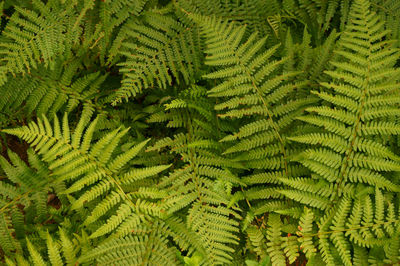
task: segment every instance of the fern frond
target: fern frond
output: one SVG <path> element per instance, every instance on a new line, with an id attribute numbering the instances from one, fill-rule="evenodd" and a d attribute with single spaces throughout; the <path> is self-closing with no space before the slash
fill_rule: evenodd
<path id="1" fill-rule="evenodd" d="M 124 174 L 123 167 L 143 148 L 147 141 L 142 142 L 125 152 L 115 152 L 121 138 L 126 134 L 128 130 L 117 129 L 105 135 L 95 143 L 92 143 L 93 132 L 97 119 L 89 124 L 92 113 L 91 109 L 86 109 L 82 115 L 73 133 L 70 132 L 67 114 L 65 113 L 61 129 L 59 119 L 54 116 L 54 124 L 52 128 L 46 117 L 21 128 L 4 130 L 4 132 L 17 136 L 29 142 L 49 165 L 49 168 L 58 180 L 72 180 L 72 185 L 64 192 L 65 194 L 80 192 L 78 199 L 70 206 L 76 210 L 83 208 L 85 204 L 96 202 L 91 217 L 85 222 L 95 221 L 105 214 L 109 209 L 125 208 L 124 215 L 117 210 L 116 218 L 111 217 L 106 224 L 97 229 L 93 234 L 94 237 L 110 233 L 123 223 L 122 214 L 126 219 L 130 216 L 137 217 L 136 211 L 161 216 L 162 208 L 155 212 L 146 200 L 135 199 L 128 195 L 123 186 L 134 181 L 136 177 L 133 173 Z M 154 176 L 168 167 L 151 168 L 142 171 L 141 176 Z M 119 197 L 98 202 L 95 201 L 108 193 L 115 193 Z"/>
<path id="2" fill-rule="evenodd" d="M 291 198 L 310 206 L 334 211 L 326 222 L 332 231 L 329 238 L 325 237 L 320 238 L 319 245 L 326 263 L 333 264 L 332 247 L 334 246 L 343 264 L 352 265 L 359 256 L 354 252 L 364 252 L 361 247 L 382 246 L 387 236 L 380 226 L 385 223 L 384 195 L 390 195 L 390 191 L 398 191 L 398 184 L 387 172 L 391 173 L 399 171 L 399 157 L 389 149 L 381 138 L 372 136 L 379 134 L 397 134 L 396 129 L 387 131 L 385 124 L 398 118 L 397 105 L 388 100 L 392 92 L 388 92 L 384 88 L 397 87 L 397 78 L 388 78 L 399 71 L 394 65 L 394 60 L 398 51 L 389 46 L 384 39 L 387 33 L 383 25 L 369 9 L 369 1 L 360 0 L 354 2 L 349 15 L 350 20 L 338 43 L 335 59 L 332 63 L 333 69 L 325 72 L 332 80 L 321 84 L 321 90 L 313 92 L 324 101 L 323 106 L 311 107 L 305 110 L 312 114 L 301 117 L 300 120 L 314 125 L 322 129 L 307 135 L 292 137 L 291 140 L 307 144 L 314 147 L 301 153 L 295 159 L 333 185 L 331 193 L 325 195 L 331 198 L 321 205 L 321 199 L 317 190 L 317 182 L 311 184 L 312 190 L 305 186 L 299 188 L 299 182 L 286 183 L 303 191 L 290 192 Z M 370 196 L 361 197 L 360 192 L 362 188 L 376 198 L 374 204 Z M 370 101 L 377 102 L 376 107 L 366 107 Z M 312 194 L 305 197 L 305 192 L 313 190 Z M 360 203 L 359 197 L 364 198 L 364 204 Z M 370 131 L 371 125 L 376 129 Z M 324 147 L 316 149 L 315 145 Z M 349 218 L 349 224 L 345 223 Z M 364 186 L 360 187 L 361 182 Z"/>
<path id="3" fill-rule="evenodd" d="M 205 78 L 220 81 L 209 91 L 208 96 L 222 100 L 214 108 L 222 113 L 218 116 L 229 121 L 237 119 L 241 122 L 236 133 L 224 137 L 221 141 L 228 143 L 235 141 L 233 145 L 225 150 L 224 154 L 252 169 L 262 169 L 266 174 L 290 176 L 291 169 L 288 165 L 288 158 L 290 151 L 283 136 L 285 131 L 302 109 L 313 101 L 313 99 L 300 99 L 296 101 L 281 101 L 294 95 L 306 84 L 301 82 L 295 83 L 294 78 L 300 73 L 284 71 L 285 59 L 279 60 L 273 60 L 279 46 L 275 46 L 269 49 L 265 49 L 266 38 L 258 38 L 256 32 L 245 39 L 246 27 L 236 27 L 234 23 L 222 22 L 217 19 L 203 16 L 192 15 L 193 19 L 202 26 L 202 34 L 206 37 L 207 53 L 205 64 L 215 67 L 215 71 L 205 75 Z M 273 188 L 265 189 L 261 188 L 253 189 L 249 188 L 244 195 L 244 199 L 257 201 L 256 200 L 281 197 L 273 192 Z M 274 183 L 271 179 L 271 183 L 279 184 L 280 180 Z"/>
<path id="4" fill-rule="evenodd" d="M 57 183 L 56 179 L 49 178 L 49 171 L 47 167 L 39 162 L 37 155 L 28 149 L 28 161 L 32 167 L 28 166 L 26 162 L 22 161 L 17 154 L 9 150 L 8 157 L 11 163 L 2 156 L 0 158 L 0 166 L 8 177 L 0 182 L 0 194 L 2 198 L 0 202 L 0 212 L 1 214 L 0 225 L 2 233 L 0 239 L 0 246 L 7 256 L 13 251 L 21 252 L 21 247 L 18 240 L 24 237 L 31 229 L 26 227 L 24 223 L 24 219 L 29 219 L 33 223 L 40 223 L 46 220 L 49 215 L 49 207 L 47 204 L 47 193 L 53 190 Z M 28 217 L 33 215 L 33 219 Z"/>
<path id="5" fill-rule="evenodd" d="M 7 73 L 12 75 L 30 73 L 32 69 L 36 69 L 43 60 L 44 67 L 52 69 L 54 68 L 56 58 L 65 51 L 65 46 L 67 41 L 65 32 L 67 27 L 63 22 L 68 20 L 68 14 L 61 9 L 53 10 L 39 1 L 34 3 L 38 11 L 15 6 L 15 11 L 7 24 L 2 36 L 2 40 L 0 46 L 1 62 L 2 60 L 1 71 L 0 84 L 3 85 L 7 79 Z"/>
<path id="6" fill-rule="evenodd" d="M 127 236 L 123 238 L 116 238 L 101 245 L 84 255 L 80 260 L 82 263 L 94 261 L 101 265 L 124 265 L 128 264 L 135 265 L 143 264 L 150 265 L 177 265 L 177 260 L 174 248 L 168 247 L 166 238 L 161 235 L 161 231 L 155 228 L 151 234 L 142 236 Z"/>
<path id="7" fill-rule="evenodd" d="M 267 243 L 268 248 L 267 250 L 271 258 L 272 263 L 275 265 L 282 265 L 286 264 L 286 261 L 285 256 L 281 248 L 282 243 L 281 230 L 282 223 L 280 219 L 280 216 L 275 214 L 271 214 L 269 217 L 268 222 L 269 228 L 267 231 L 268 242 Z"/>
<path id="8" fill-rule="evenodd" d="M 168 208 L 168 214 L 180 213 L 184 214 L 187 230 L 194 233 L 199 241 L 198 245 L 202 246 L 205 262 L 212 264 L 229 264 L 233 259 L 232 255 L 235 251 L 234 247 L 238 244 L 239 224 L 237 220 L 241 218 L 235 208 L 230 205 L 230 192 L 233 185 L 246 185 L 231 172 L 230 168 L 240 167 L 240 165 L 224 158 L 220 154 L 220 145 L 217 141 L 219 133 L 215 128 L 203 128 L 204 121 L 215 121 L 216 116 L 211 107 L 210 103 L 201 87 L 192 87 L 178 94 L 176 98 L 171 98 L 160 113 L 163 113 L 168 122 L 167 126 L 185 130 L 171 138 L 167 137 L 156 142 L 149 150 L 160 150 L 165 149 L 181 157 L 182 164 L 177 169 L 161 180 L 158 187 L 168 191 L 168 196 L 163 200 Z"/>
<path id="9" fill-rule="evenodd" d="M 156 13 L 147 13 L 144 18 L 143 23 L 134 23 L 128 24 L 129 29 L 126 32 L 127 36 L 126 41 L 122 43 L 123 50 L 119 52 L 127 58 L 126 62 L 118 64 L 121 66 L 120 72 L 125 76 L 122 82 L 122 86 L 116 93 L 112 103 L 115 105 L 123 100 L 135 95 L 147 88 L 154 87 L 165 88 L 172 83 L 173 78 L 177 82 L 183 80 L 188 85 L 196 76 L 201 63 L 200 46 L 198 30 L 195 25 L 187 28 L 175 19 L 171 17 L 161 16 Z"/>

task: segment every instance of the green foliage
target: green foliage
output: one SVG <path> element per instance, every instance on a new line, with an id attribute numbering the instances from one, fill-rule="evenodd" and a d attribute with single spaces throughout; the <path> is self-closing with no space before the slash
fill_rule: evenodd
<path id="1" fill-rule="evenodd" d="M 161 15 L 155 12 L 150 12 L 145 14 L 141 20 L 130 23 L 123 29 L 125 36 L 124 40 L 121 44 L 122 51 L 118 52 L 126 57 L 126 61 L 117 65 L 121 66 L 120 71 L 124 76 L 121 87 L 116 93 L 113 104 L 116 104 L 122 100 L 140 93 L 146 87 L 165 88 L 173 82 L 179 83 L 179 79 L 188 84 L 198 77 L 202 59 L 200 45 L 200 38 L 196 24 L 185 26 L 172 16 Z"/>
<path id="2" fill-rule="evenodd" d="M 0 157 L 0 165 L 6 174 L 8 179 L 2 180 L 0 184 L 1 202 L 1 232 L 0 243 L 3 251 L 7 256 L 15 252 L 21 252 L 21 243 L 17 241 L 23 239 L 25 235 L 34 230 L 31 226 L 42 223 L 50 218 L 51 214 L 47 202 L 48 193 L 61 193 L 65 187 L 62 182 L 57 182 L 50 174 L 46 166 L 32 150 L 28 150 L 28 159 L 30 168 L 25 162 L 21 160 L 17 154 L 9 150 L 8 157 L 11 163 L 5 157 Z M 26 227 L 25 222 L 31 225 Z"/>
<path id="3" fill-rule="evenodd" d="M 398 265 L 400 261 L 400 158 L 399 149 L 400 93 L 399 46 L 400 4 L 394 0 L 252 0 L 213 1 L 205 0 L 70 0 L 0 1 L 2 13 L 0 39 L 0 263 L 7 265 L 247 265 Z"/>
<path id="4" fill-rule="evenodd" d="M 241 166 L 222 158 L 220 148 L 218 141 L 219 130 L 207 127 L 207 121 L 217 120 L 206 95 L 206 91 L 201 87 L 194 87 L 180 93 L 165 104 L 165 110 L 149 118 L 151 122 L 168 122 L 167 127 L 182 129 L 182 132 L 175 134 L 172 138 L 168 137 L 160 140 L 148 150 L 160 150 L 166 148 L 181 157 L 182 165 L 176 169 L 168 176 L 162 179 L 158 186 L 167 192 L 168 197 L 164 198 L 165 204 L 169 206 L 168 214 L 178 213 L 184 216 L 189 229 L 195 232 L 206 252 L 205 260 L 211 264 L 229 263 L 232 258 L 231 254 L 236 250 L 230 245 L 237 245 L 239 240 L 237 235 L 240 216 L 237 212 L 237 208 L 230 208 L 231 189 L 233 185 L 243 183 L 228 169 Z"/>

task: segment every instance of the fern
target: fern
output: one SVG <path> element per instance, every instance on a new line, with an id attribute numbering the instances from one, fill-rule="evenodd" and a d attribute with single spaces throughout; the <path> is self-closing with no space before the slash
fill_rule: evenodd
<path id="1" fill-rule="evenodd" d="M 51 65 L 55 57 L 58 53 L 62 53 L 64 44 L 63 44 L 65 36 L 62 33 L 64 29 L 58 21 L 63 18 L 52 14 L 40 1 L 35 1 L 36 7 L 42 12 L 47 14 L 47 16 L 39 16 L 37 12 L 16 7 L 16 11 L 10 19 L 4 32 L 1 52 L 3 61 L 1 83 L 4 84 L 8 72 L 13 74 L 30 72 L 31 68 L 36 68 L 40 60 L 43 60 L 45 66 Z M 20 27 L 24 28 L 21 31 Z"/>
<path id="2" fill-rule="evenodd" d="M 119 28 L 119 26 L 123 25 L 128 19 L 131 14 L 136 16 L 140 14 L 148 3 L 148 0 L 124 0 L 122 1 L 104 1 L 99 3 L 98 10 L 94 10 L 98 15 L 100 19 L 101 23 L 99 24 L 103 30 L 97 41 L 98 41 L 100 47 L 101 59 L 102 63 L 105 64 L 106 62 L 106 56 L 107 58 L 107 63 L 110 64 L 113 58 L 117 54 L 113 50 L 120 44 L 124 34 L 124 27 Z"/>
<path id="3" fill-rule="evenodd" d="M 48 193 L 52 193 L 60 194 L 65 187 L 62 183 L 58 183 L 54 178 L 50 176 L 47 168 L 31 150 L 28 150 L 28 160 L 32 168 L 29 167 L 25 162 L 21 160 L 17 154 L 11 151 L 8 152 L 8 157 L 12 164 L 9 163 L 4 157 L 0 157 L 0 166 L 6 174 L 8 178 L 7 180 L 2 180 L 0 184 L 1 202 L 1 231 L 0 246 L 5 254 L 9 256 L 13 252 L 22 253 L 21 245 L 17 239 L 23 239 L 25 235 L 32 231 L 32 228 L 26 227 L 25 222 L 29 222 L 33 224 L 39 224 L 47 220 L 50 216 L 49 207 L 47 204 Z"/>
<path id="4" fill-rule="evenodd" d="M 186 83 L 195 78 L 199 69 L 201 62 L 201 58 L 199 52 L 200 46 L 200 42 L 197 28 L 194 26 L 186 27 L 174 18 L 162 16 L 156 13 L 149 13 L 145 15 L 142 23 L 134 23 L 128 24 L 126 32 L 126 41 L 122 43 L 123 50 L 121 52 L 127 59 L 126 63 L 121 63 L 121 71 L 125 76 L 121 87 L 117 92 L 113 101 L 114 105 L 122 100 L 140 93 L 144 88 L 151 87 L 165 88 L 173 83 L 173 78 L 178 82 L 181 75 Z"/>
<path id="5" fill-rule="evenodd" d="M 212 128 L 204 127 L 206 120 L 216 120 L 216 115 L 208 108 L 209 102 L 204 97 L 206 92 L 200 87 L 194 87 L 181 93 L 177 99 L 173 99 L 170 103 L 165 104 L 165 110 L 149 119 L 153 122 L 161 122 L 168 121 L 167 127 L 185 128 L 186 133 L 179 133 L 170 138 L 163 139 L 157 142 L 150 150 L 158 150 L 168 147 L 173 152 L 179 154 L 183 163 L 182 167 L 176 170 L 162 180 L 159 187 L 168 190 L 168 196 L 164 199 L 166 205 L 170 206 L 168 213 L 172 214 L 182 209 L 185 210 L 186 222 L 189 230 L 195 232 L 206 252 L 207 263 L 214 264 L 225 264 L 231 262 L 234 249 L 232 245 L 238 245 L 238 222 L 235 220 L 240 218 L 236 210 L 228 207 L 229 203 L 228 193 L 233 183 L 241 183 L 236 176 L 229 171 L 229 167 L 235 167 L 216 153 L 220 145 L 214 140 L 218 132 L 213 132 Z M 231 216 L 237 218 L 234 220 L 230 219 Z M 201 107 L 197 104 L 202 102 Z"/>
<path id="6" fill-rule="evenodd" d="M 2 0 L 0 4 L 0 194 L 0 263 L 8 265 L 210 265 L 399 265 L 399 223 L 400 163 L 399 146 L 399 3 L 394 0 L 267 0 L 238 1 L 182 0 L 45 0 Z"/>
<path id="7" fill-rule="evenodd" d="M 91 144 L 94 131 L 96 127 L 97 119 L 85 126 L 89 122 L 92 112 L 89 108 L 85 110 L 75 130 L 71 135 L 68 123 L 68 117 L 65 113 L 61 126 L 57 117 L 54 118 L 54 124 L 52 128 L 46 117 L 21 128 L 4 130 L 6 132 L 27 140 L 43 157 L 44 161 L 49 164 L 49 168 L 58 180 L 72 181 L 68 189 L 63 193 L 67 194 L 81 192 L 79 196 L 72 204 L 71 209 L 79 209 L 101 197 L 106 194 L 110 193 L 104 200 L 95 204 L 91 213 L 82 223 L 88 225 L 100 218 L 110 210 L 114 209 L 116 214 L 110 217 L 105 224 L 95 230 L 91 237 L 97 237 L 115 231 L 124 234 L 128 227 L 138 223 L 141 219 L 145 219 L 145 214 L 150 214 L 161 217 L 163 212 L 161 208 L 152 209 L 156 206 L 147 200 L 134 199 L 131 193 L 123 189 L 132 182 L 157 174 L 170 166 L 165 166 L 120 172 L 126 163 L 139 153 L 148 141 L 141 142 L 125 152 L 112 156 L 121 138 L 126 134 L 127 130 L 117 129 L 105 135 L 95 143 Z"/>
<path id="8" fill-rule="evenodd" d="M 290 101 L 278 107 L 275 103 L 287 95 L 306 84 L 290 82 L 297 73 L 291 72 L 280 72 L 284 60 L 268 60 L 276 52 L 277 46 L 263 52 L 264 39 L 257 40 L 256 34 L 251 35 L 245 43 L 239 44 L 246 28 L 236 28 L 231 24 L 222 24 L 212 19 L 201 19 L 203 32 L 207 39 L 208 48 L 207 52 L 206 63 L 213 66 L 224 67 L 222 69 L 206 75 L 206 78 L 219 78 L 224 81 L 209 91 L 209 96 L 222 98 L 222 102 L 218 103 L 215 107 L 218 111 L 228 110 L 218 116 L 222 118 L 239 119 L 243 117 L 249 117 L 239 128 L 238 132 L 224 137 L 221 142 L 235 141 L 234 145 L 225 150 L 224 154 L 230 156 L 233 160 L 243 162 L 249 169 L 257 169 L 253 174 L 241 177 L 247 186 L 252 184 L 252 188 L 247 189 L 243 192 L 237 192 L 235 198 L 253 201 L 257 204 L 252 211 L 256 216 L 267 210 L 262 207 L 266 200 L 274 199 L 278 200 L 283 198 L 276 190 L 281 188 L 278 177 L 290 175 L 297 169 L 288 165 L 288 157 L 290 153 L 282 134 L 304 105 L 309 103 L 311 99 L 300 99 L 296 101 Z M 276 184 L 275 188 L 258 185 L 266 183 Z M 281 258 L 276 258 L 278 264 Z M 272 262 L 276 257 L 272 256 Z"/>
<path id="9" fill-rule="evenodd" d="M 374 136 L 379 132 L 383 133 L 385 124 L 397 116 L 397 107 L 389 101 L 385 101 L 392 93 L 392 89 L 397 87 L 397 79 L 387 78 L 399 70 L 393 67 L 397 52 L 389 46 L 388 41 L 383 39 L 387 32 L 383 30 L 383 24 L 373 17 L 374 13 L 369 11 L 369 2 L 356 0 L 349 15 L 351 21 L 340 39 L 337 50 L 338 60 L 331 63 L 336 69 L 325 72 L 331 77 L 331 81 L 321 83 L 325 90 L 312 92 L 331 105 L 306 108 L 310 114 L 299 119 L 322 128 L 321 132 L 291 138 L 292 140 L 313 145 L 317 144 L 323 147 L 318 149 L 311 148 L 298 155 L 297 160 L 314 172 L 319 179 L 332 183 L 331 193 L 318 195 L 316 190 L 300 196 L 288 191 L 282 192 L 288 197 L 314 207 L 326 210 L 335 209 L 334 213 L 325 223 L 331 224 L 330 228 L 334 232 L 330 238 L 338 252 L 343 264 L 352 266 L 352 241 L 359 249 L 373 245 L 383 246 L 386 235 L 381 226 L 386 222 L 389 227 L 397 227 L 395 220 L 384 220 L 384 194 L 387 198 L 399 189 L 396 181 L 384 172 L 399 171 L 398 156 L 391 151 L 380 138 Z M 292 182 L 291 186 L 297 187 L 302 190 L 309 190 L 305 186 L 301 186 L 299 181 Z M 331 264 L 329 257 L 323 257 L 326 263 Z M 375 205 L 371 200 L 370 193 L 375 197 Z M 317 181 L 311 181 L 310 185 L 317 185 Z M 360 196 L 360 191 L 364 191 L 365 196 Z M 398 134 L 394 129 L 390 134 Z M 370 105 L 379 99 L 379 103 Z M 374 127 L 374 131 L 370 131 L 369 127 Z"/>
<path id="10" fill-rule="evenodd" d="M 84 255 L 80 260 L 82 262 L 87 262 L 95 260 L 97 262 L 101 265 L 124 265 L 128 264 L 139 265 L 137 264 L 152 265 L 158 264 L 165 265 L 176 265 L 176 260 L 175 249 L 167 246 L 167 240 L 164 236 L 163 238 L 160 229 L 152 231 L 149 235 L 139 236 L 127 236 L 124 238 L 115 239 L 101 245 Z"/>
<path id="11" fill-rule="evenodd" d="M 76 259 L 74 252 L 71 248 L 73 244 L 72 244 L 71 240 L 66 237 L 64 231 L 60 230 L 62 251 L 61 253 L 60 246 L 48 233 L 46 239 L 48 251 L 48 259 L 51 265 L 63 265 L 63 254 L 65 255 L 66 261 L 68 265 L 73 265 Z M 16 262 L 20 265 L 24 264 L 27 265 L 30 263 L 33 263 L 33 265 L 46 265 L 45 261 L 46 261 L 38 251 L 36 247 L 31 243 L 29 239 L 27 239 L 27 244 L 30 256 L 30 258 L 28 261 L 22 257 L 18 257 Z M 10 259 L 6 259 L 7 265 L 17 265 Z"/>
<path id="12" fill-rule="evenodd" d="M 76 108 L 81 103 L 94 105 L 93 100 L 98 89 L 107 76 L 100 75 L 100 73 L 93 73 L 79 78 L 75 80 L 71 80 L 73 74 L 79 71 L 79 65 L 73 64 L 66 67 L 57 64 L 57 69 L 52 76 L 47 75 L 45 69 L 40 68 L 29 77 L 25 77 L 18 80 L 11 80 L 5 83 L 0 89 L 3 97 L 0 103 L 4 114 L 8 115 L 7 119 L 4 119 L 3 122 L 9 122 L 18 118 L 18 115 L 29 115 L 34 112 L 40 116 L 44 114 L 52 117 L 59 111 L 64 109 L 70 112 Z"/>

